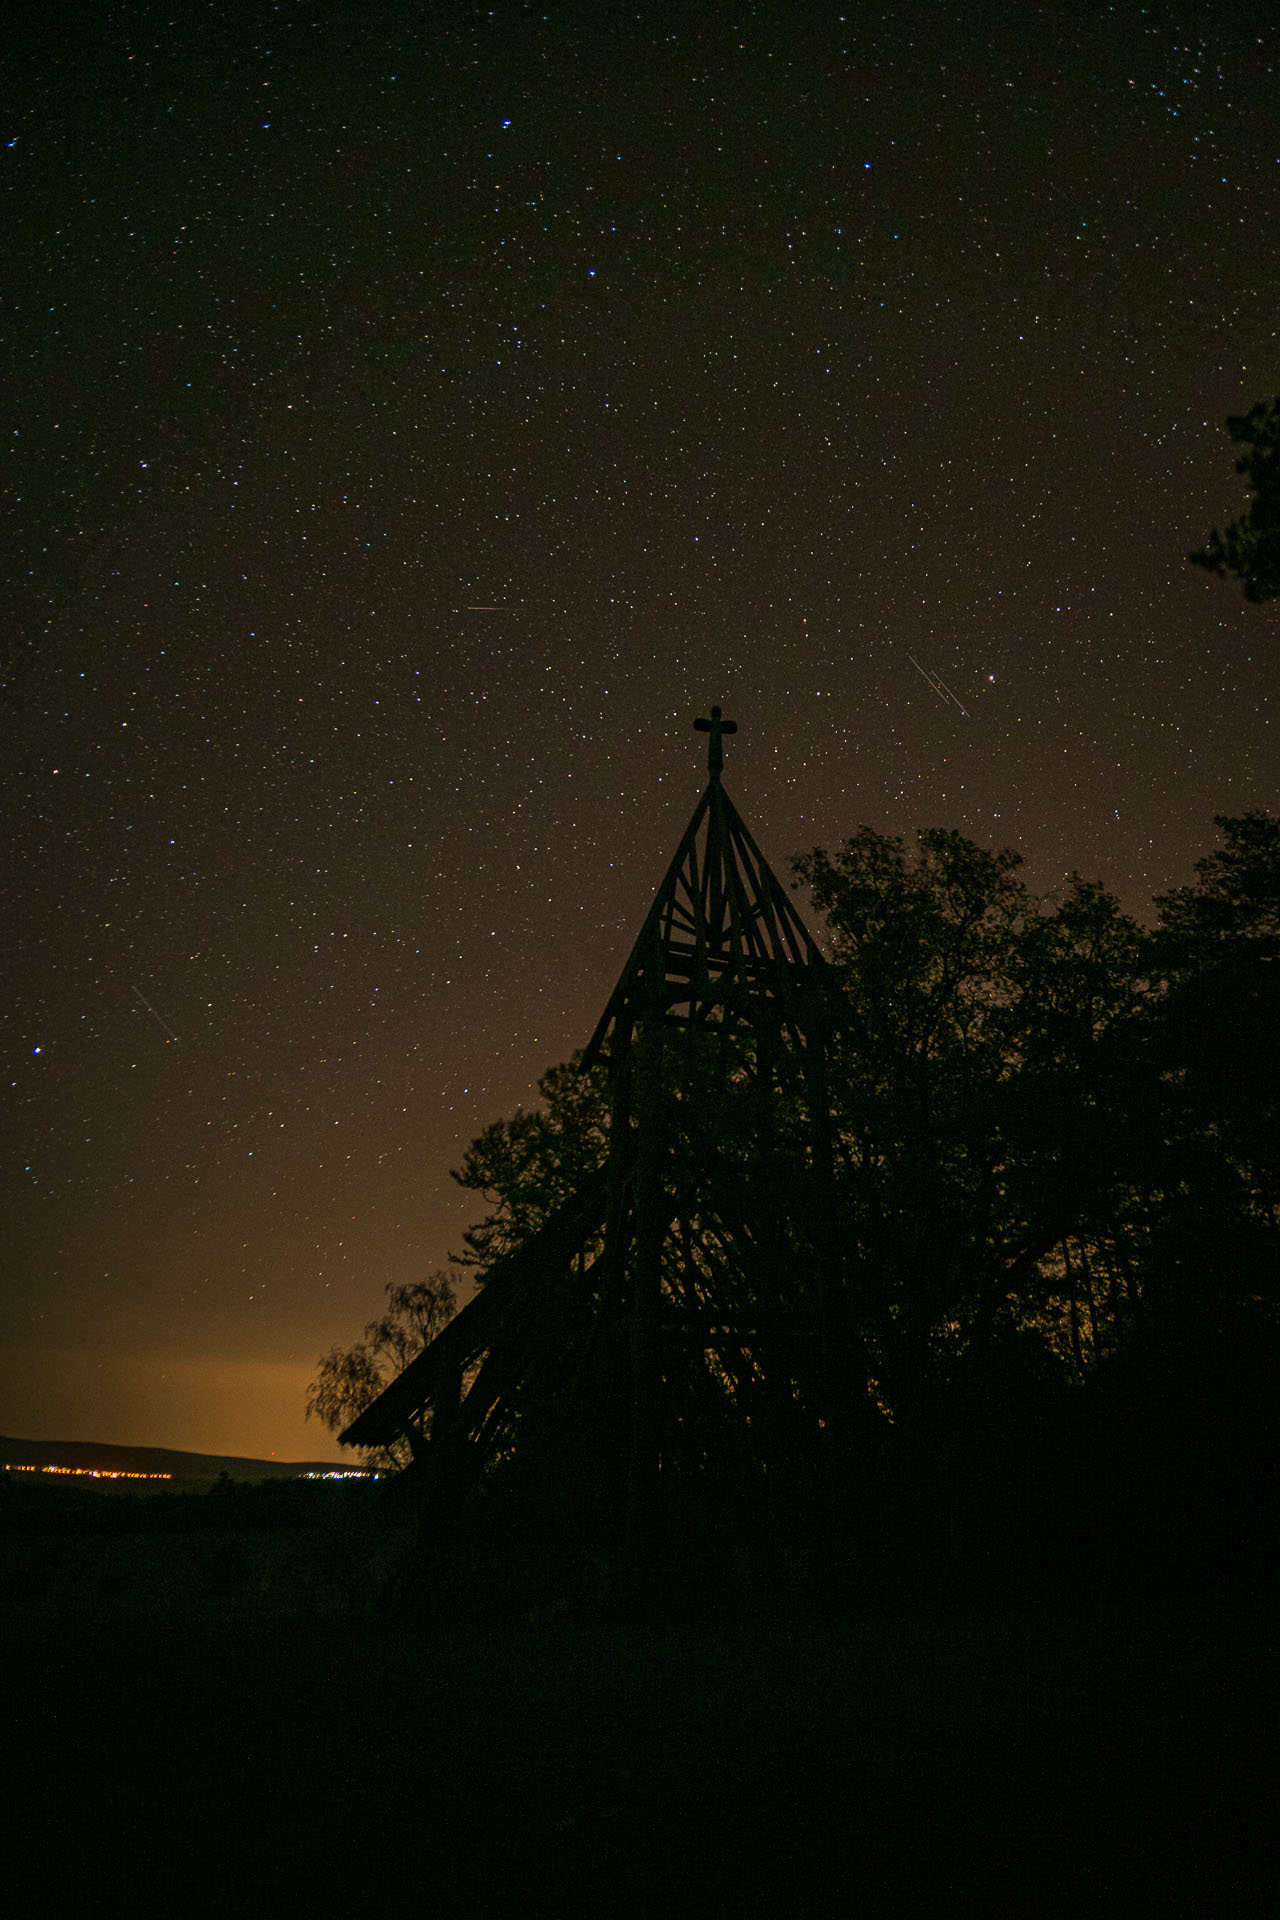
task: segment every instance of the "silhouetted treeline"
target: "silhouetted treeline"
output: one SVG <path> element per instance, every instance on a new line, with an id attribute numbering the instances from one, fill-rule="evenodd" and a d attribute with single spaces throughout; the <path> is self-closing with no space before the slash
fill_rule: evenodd
<path id="1" fill-rule="evenodd" d="M 1196 883 L 1159 899 L 1156 929 L 1142 931 L 1100 887 L 1077 882 L 1057 904 L 1031 901 L 1009 856 L 989 856 L 953 835 L 924 835 L 914 863 L 898 844 L 868 833 L 800 865 L 833 932 L 843 1000 L 832 1083 L 839 1149 L 838 1210 L 851 1312 L 892 1431 L 872 1483 L 902 1518 L 881 1512 L 876 1533 L 900 1571 L 921 1554 L 935 1581 L 1229 1578 L 1266 1565 L 1273 1539 L 1280 1173 L 1280 827 L 1257 815 L 1219 821 L 1225 844 L 1198 867 Z"/>

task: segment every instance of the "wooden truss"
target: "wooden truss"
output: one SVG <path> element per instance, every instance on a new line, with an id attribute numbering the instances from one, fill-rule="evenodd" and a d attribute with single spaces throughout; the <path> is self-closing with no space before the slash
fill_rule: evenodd
<path id="1" fill-rule="evenodd" d="M 823 1056 L 828 992 L 821 953 L 722 786 L 723 734 L 736 730 L 716 709 L 698 728 L 709 733 L 708 781 L 581 1063 L 606 1077 L 610 1114 L 608 1157 L 531 1239 L 491 1266 L 476 1297 L 340 1436 L 346 1444 L 377 1447 L 406 1436 L 425 1472 L 459 1490 L 490 1467 L 515 1461 L 574 1493 L 581 1507 L 623 1518 L 633 1544 L 643 1544 L 659 1521 L 662 1496 L 676 1483 L 734 1468 L 749 1479 L 803 1455 L 822 1423 L 823 1345 L 831 1261 L 823 1230 L 832 1217 Z"/>
<path id="2" fill-rule="evenodd" d="M 722 785 L 713 748 L 710 780 L 678 847 L 627 962 L 584 1056 L 584 1066 L 601 1059 L 616 1061 L 627 1051 L 637 1026 L 653 1019 L 727 1023 L 738 1027 L 783 1026 L 801 1040 L 812 1011 L 810 985 L 823 964 L 819 950 Z M 719 709 L 713 709 L 713 724 L 719 724 Z"/>

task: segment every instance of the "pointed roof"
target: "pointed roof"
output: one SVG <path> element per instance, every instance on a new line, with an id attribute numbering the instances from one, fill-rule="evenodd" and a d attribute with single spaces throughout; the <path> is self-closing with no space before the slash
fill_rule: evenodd
<path id="1" fill-rule="evenodd" d="M 642 1020 L 673 1018 L 705 1023 L 756 1024 L 765 1005 L 799 1032 L 805 1028 L 802 1007 L 808 984 L 825 965 L 822 954 L 721 783 L 722 734 L 737 730 L 713 707 L 711 720 L 694 723 L 709 734 L 709 781 L 655 897 L 631 953 L 585 1053 L 584 1067 L 626 1048 L 633 1025 Z"/>

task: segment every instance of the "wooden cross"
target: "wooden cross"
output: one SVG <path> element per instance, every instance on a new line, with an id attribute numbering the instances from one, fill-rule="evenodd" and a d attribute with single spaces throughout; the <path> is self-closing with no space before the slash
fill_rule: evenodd
<path id="1" fill-rule="evenodd" d="M 722 735 L 737 733 L 737 723 L 731 720 L 723 720 L 721 716 L 722 709 L 717 704 L 711 707 L 711 718 L 696 718 L 694 724 L 696 730 L 709 733 L 708 754 L 708 771 L 714 778 L 722 771 L 724 763 Z"/>

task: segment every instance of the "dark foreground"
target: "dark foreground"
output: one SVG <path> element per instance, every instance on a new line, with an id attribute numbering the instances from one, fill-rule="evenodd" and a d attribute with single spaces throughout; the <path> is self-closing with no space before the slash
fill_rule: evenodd
<path id="1" fill-rule="evenodd" d="M 5 1790 L 7 1822 L 22 1837 L 7 1866 L 20 1911 L 461 1915 L 548 1913 L 1249 1915 L 1274 1910 L 1276 1730 L 1269 1610 L 1253 1601 L 983 1611 L 947 1618 L 804 1619 L 785 1609 L 699 1626 L 545 1620 L 486 1626 L 412 1624 L 339 1609 L 299 1618 L 205 1607 L 157 1617 L 88 1601 L 44 1619 L 28 1603 L 4 1609 L 5 1710 L 17 1765 Z"/>

